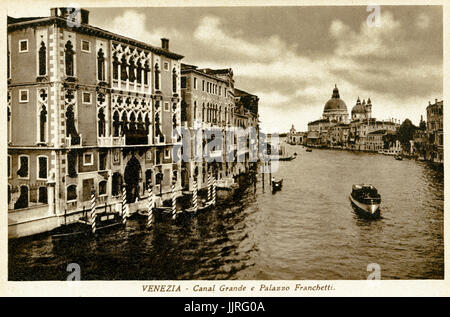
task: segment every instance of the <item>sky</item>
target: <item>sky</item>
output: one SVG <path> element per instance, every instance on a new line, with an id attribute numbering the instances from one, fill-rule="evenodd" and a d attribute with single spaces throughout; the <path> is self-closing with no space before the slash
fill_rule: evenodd
<path id="1" fill-rule="evenodd" d="M 426 107 L 429 101 L 443 100 L 443 41 L 442 8 L 438 6 L 380 6 L 379 17 L 373 21 L 374 11 L 364 6 L 298 6 L 294 7 L 258 7 L 128 8 L 87 8 L 90 12 L 90 24 L 111 31 L 158 46 L 162 37 L 170 38 L 170 50 L 185 56 L 181 62 L 197 65 L 201 68 L 233 68 L 235 87 L 260 97 L 259 110 L 262 131 L 268 132 L 287 132 L 293 123 L 297 131 L 306 131 L 308 122 L 319 119 L 335 85 L 339 88 L 341 99 L 345 101 L 349 114 L 359 96 L 361 100 L 370 98 L 372 102 L 372 115 L 380 120 L 392 118 L 402 121 L 407 118 L 418 126 L 421 114 L 426 118 Z M 12 17 L 29 16 L 49 16 L 49 8 L 32 9 L 20 8 L 7 13 Z"/>

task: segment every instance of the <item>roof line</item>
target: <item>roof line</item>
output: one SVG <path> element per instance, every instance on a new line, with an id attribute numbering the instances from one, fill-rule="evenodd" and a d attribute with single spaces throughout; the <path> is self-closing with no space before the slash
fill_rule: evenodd
<path id="1" fill-rule="evenodd" d="M 46 17 L 28 21 L 24 21 L 16 23 L 12 23 L 8 25 L 8 32 L 19 30 L 23 28 L 37 24 L 47 24 L 56 23 L 60 27 L 64 27 L 75 31 L 84 32 L 93 32 L 100 33 L 104 38 L 117 41 L 122 41 L 126 43 L 140 48 L 145 49 L 157 54 L 162 55 L 179 60 L 183 58 L 184 56 L 175 53 L 161 48 L 159 48 L 141 41 L 137 40 L 115 33 L 87 24 L 81 24 L 77 27 L 71 27 L 67 25 L 67 20 L 57 16 L 52 17 Z"/>

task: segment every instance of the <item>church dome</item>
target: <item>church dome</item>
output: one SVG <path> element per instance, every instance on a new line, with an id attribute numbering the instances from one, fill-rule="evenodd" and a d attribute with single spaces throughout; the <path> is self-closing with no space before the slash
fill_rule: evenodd
<path id="1" fill-rule="evenodd" d="M 364 105 L 362 105 L 360 100 L 359 97 L 358 97 L 356 105 L 352 108 L 352 114 L 354 114 L 358 113 L 363 114 L 365 113 L 365 109 Z"/>
<path id="2" fill-rule="evenodd" d="M 336 85 L 335 84 L 335 88 L 333 90 L 332 98 L 327 101 L 324 108 L 324 113 L 331 112 L 337 112 L 335 111 L 342 112 L 347 112 L 347 107 L 345 103 L 342 99 L 340 99 L 339 91 Z"/>

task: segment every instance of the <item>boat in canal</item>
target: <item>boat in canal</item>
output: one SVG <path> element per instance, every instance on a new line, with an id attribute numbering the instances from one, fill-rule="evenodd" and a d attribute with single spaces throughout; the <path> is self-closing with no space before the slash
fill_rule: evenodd
<path id="1" fill-rule="evenodd" d="M 280 190 L 281 190 L 283 181 L 283 179 L 277 180 L 273 179 L 275 180 L 272 180 L 272 191 L 274 192 Z"/>
<path id="2" fill-rule="evenodd" d="M 403 160 L 403 159 L 402 155 L 396 155 L 395 158 L 397 160 Z"/>
<path id="3" fill-rule="evenodd" d="M 349 197 L 352 204 L 356 211 L 364 216 L 373 217 L 380 217 L 380 211 L 381 197 L 377 190 L 374 186 L 367 184 L 357 184 L 352 186 L 352 191 L 350 197 Z"/>
<path id="4" fill-rule="evenodd" d="M 312 152 L 312 149 L 310 148 L 308 148 L 307 147 L 306 152 Z"/>
<path id="5" fill-rule="evenodd" d="M 239 186 L 238 184 L 234 182 L 232 178 L 228 178 L 230 179 L 221 179 L 217 181 L 216 191 L 217 199 L 219 202 L 223 202 L 227 200 L 232 198 Z"/>
<path id="6" fill-rule="evenodd" d="M 63 225 L 55 229 L 51 233 L 52 241 L 59 241 L 71 239 L 77 239 L 95 234 L 92 232 L 92 220 L 87 217 L 88 216 L 83 216 L 76 222 L 69 224 Z M 121 215 L 117 212 L 104 212 L 100 213 L 97 213 L 96 222 L 96 231 L 95 233 L 99 233 L 108 229 L 114 228 L 122 225 L 122 219 Z"/>
<path id="7" fill-rule="evenodd" d="M 200 200 L 198 203 L 197 209 L 196 209 L 192 206 L 183 210 L 185 213 L 189 213 L 189 214 L 201 212 L 209 210 L 214 206 L 214 202 L 212 200 L 208 201 L 204 200 Z"/>
<path id="8" fill-rule="evenodd" d="M 290 161 L 295 159 L 296 157 L 296 153 L 293 155 L 288 155 L 284 146 L 283 145 L 280 147 L 278 160 L 281 161 Z"/>

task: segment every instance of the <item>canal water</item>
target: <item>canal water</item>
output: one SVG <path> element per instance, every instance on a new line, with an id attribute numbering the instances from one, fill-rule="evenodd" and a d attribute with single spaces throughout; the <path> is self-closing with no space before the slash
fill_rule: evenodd
<path id="1" fill-rule="evenodd" d="M 9 280 L 64 280 L 68 277 L 67 264 L 74 263 L 80 264 L 82 280 L 105 280 L 240 279 L 244 280 L 299 279 L 325 280 L 330 279 L 366 279 L 368 275 L 367 266 L 373 262 L 379 265 L 382 279 L 444 279 L 444 240 L 443 236 L 444 190 L 443 170 L 437 170 L 426 163 L 409 160 L 397 161 L 392 157 L 375 154 L 319 149 L 307 153 L 302 146 L 287 146 L 287 152 L 299 154 L 294 161 L 279 162 L 279 168 L 273 175 L 277 178 L 283 178 L 283 190 L 272 194 L 267 174 L 263 190 L 261 175 L 245 189 L 239 199 L 234 198 L 227 204 L 179 223 L 169 221 L 157 222 L 153 230 L 146 230 L 137 220 L 129 221 L 126 227 L 106 234 L 65 245 L 54 245 L 50 237 L 45 236 L 9 241 Z M 348 197 L 353 183 L 371 183 L 377 187 L 382 197 L 381 219 L 369 220 L 358 217 L 352 208 Z"/>

